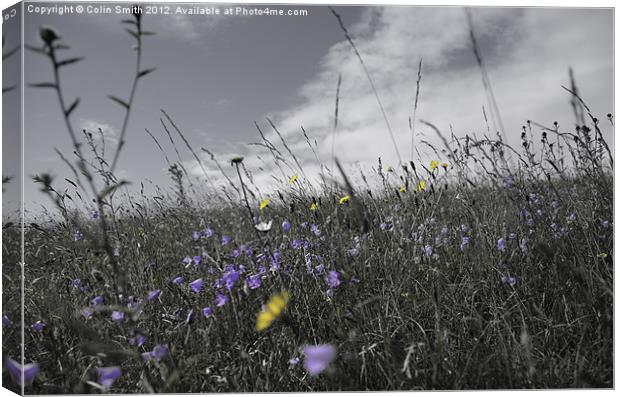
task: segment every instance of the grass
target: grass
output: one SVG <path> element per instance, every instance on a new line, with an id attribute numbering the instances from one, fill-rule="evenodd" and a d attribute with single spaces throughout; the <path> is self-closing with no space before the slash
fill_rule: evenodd
<path id="1" fill-rule="evenodd" d="M 518 179 L 513 187 L 436 187 L 432 191 L 397 193 L 395 189 L 357 195 L 370 225 L 365 233 L 354 203 L 339 205 L 336 198 L 322 197 L 317 211 L 308 210 L 308 199 L 290 194 L 261 211 L 261 218 L 274 220 L 275 226 L 258 239 L 244 207 L 231 203 L 220 209 L 173 206 L 161 208 L 148 201 L 139 203 L 144 212 L 118 217 L 114 234 L 120 248 L 119 265 L 127 275 L 129 290 L 117 298 L 112 270 L 103 250 L 94 248 L 89 238 L 74 242 L 74 228 L 62 222 L 28 227 L 25 234 L 26 270 L 26 362 L 37 361 L 42 369 L 29 393 L 90 392 L 96 367 L 120 365 L 124 374 L 113 387 L 112 392 L 182 392 L 530 388 L 612 387 L 612 272 L 613 237 L 611 225 L 611 196 L 599 190 L 601 181 L 578 179 L 544 183 Z M 299 347 L 305 344 L 333 343 L 339 353 L 331 372 L 313 379 L 307 376 L 301 365 L 290 366 L 289 359 L 300 356 Z M 127 305 L 127 296 L 144 297 L 155 288 L 163 291 L 158 300 L 128 311 L 125 324 L 112 322 L 107 304 L 89 320 L 79 314 L 97 294 L 108 304 Z M 264 333 L 255 332 L 255 319 L 264 301 L 284 288 L 292 295 L 286 312 L 291 321 L 278 321 Z M 246 266 L 225 307 L 215 307 L 213 284 L 227 264 Z M 257 255 L 268 246 L 282 254 L 281 270 L 265 272 L 260 289 L 251 290 L 243 286 L 245 277 L 257 273 L 261 264 L 269 269 L 268 255 Z M 18 276 L 5 269 L 5 315 L 19 319 L 18 297 L 10 295 Z M 340 271 L 342 283 L 329 299 L 324 275 L 307 272 L 308 259 L 315 273 L 319 258 L 326 270 Z M 158 363 L 144 364 L 137 354 L 164 342 L 169 344 L 170 356 Z M 75 213 L 70 220 L 85 234 L 97 238 L 97 222 Z M 185 268 L 183 257 L 207 253 L 207 265 Z M 142 348 L 131 347 L 127 340 L 136 329 L 149 338 Z M 191 292 L 186 283 L 202 276 L 207 288 L 199 294 Z M 209 226 L 217 232 L 214 236 L 194 241 L 191 233 Z M 234 251 L 242 245 L 254 247 L 255 255 L 235 257 Z M 43 332 L 35 332 L 27 326 L 40 319 L 48 325 Z M 4 229 L 3 242 L 15 241 L 16 228 Z M 71 284 L 75 278 L 92 287 L 86 294 Z M 310 246 L 295 249 L 290 246 L 294 239 L 306 239 Z M 519 212 L 525 208 L 532 214 L 533 224 L 529 227 Z M 214 306 L 215 316 L 204 319 L 200 309 Z M 11 340 L 19 330 L 4 328 L 4 340 Z M 277 227 L 286 219 L 293 225 L 288 233 Z M 16 347 L 5 346 L 6 356 L 19 356 Z M 513 286 L 501 282 L 503 275 L 517 278 Z M 230 245 L 220 245 L 222 234 L 233 237 Z M 179 287 L 170 281 L 179 275 L 187 281 Z M 500 237 L 507 241 L 504 253 L 497 248 Z M 313 223 L 322 231 L 319 238 L 310 230 Z M 470 236 L 470 243 L 461 250 L 464 235 Z M 558 237 L 551 224 L 566 230 Z M 518 246 L 522 238 L 527 240 L 525 253 Z M 189 310 L 194 310 L 194 321 L 186 322 Z M 357 246 L 358 256 L 346 255 Z M 423 251 L 427 245 L 433 248 L 430 256 Z M 471 228 L 466 234 L 461 225 Z"/>

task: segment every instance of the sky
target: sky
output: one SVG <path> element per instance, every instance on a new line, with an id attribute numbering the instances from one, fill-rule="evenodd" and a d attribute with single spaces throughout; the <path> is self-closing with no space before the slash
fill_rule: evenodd
<path id="1" fill-rule="evenodd" d="M 307 9 L 308 16 L 233 16 L 143 15 L 144 29 L 157 33 L 143 40 L 143 68 L 158 68 L 140 81 L 118 170 L 120 176 L 131 181 L 134 188 L 146 185 L 172 186 L 165 160 L 144 128 L 158 138 L 171 161 L 178 159 L 160 123 L 160 108 L 170 114 L 207 167 L 207 176 L 217 185 L 224 184 L 219 172 L 200 147 L 213 151 L 228 173 L 234 175 L 228 160 L 240 154 L 265 192 L 278 185 L 271 176 L 279 172 L 265 149 L 247 144 L 260 141 L 254 122 L 284 151 L 266 118 L 274 122 L 310 179 L 315 179 L 320 168 L 301 131 L 302 125 L 314 143 L 319 160 L 331 166 L 332 149 L 346 168 L 357 164 L 370 169 L 380 156 L 385 164 L 397 165 L 398 158 L 372 87 L 361 64 L 328 7 L 322 6 L 276 6 L 281 9 Z M 418 120 L 430 121 L 443 131 L 453 130 L 456 136 L 487 132 L 482 107 L 489 108 L 480 73 L 471 46 L 464 7 L 336 6 L 365 64 L 383 106 L 402 160 L 428 161 L 433 155 L 419 143 L 422 139 L 437 143 L 433 133 Z M 472 8 L 471 13 L 477 37 L 509 143 L 518 144 L 521 127 L 528 119 L 550 126 L 556 120 L 565 131 L 575 128 L 568 94 L 560 86 L 569 84 L 567 68 L 572 67 L 582 96 L 600 120 L 613 110 L 613 11 L 609 9 L 545 8 Z M 120 15 L 38 15 L 26 13 L 23 27 L 26 44 L 39 45 L 38 26 L 51 25 L 71 49 L 66 51 L 66 57 L 83 56 L 84 60 L 61 70 L 62 85 L 68 100 L 80 96 L 80 104 L 71 117 L 75 129 L 104 130 L 107 153 L 113 153 L 122 123 L 123 109 L 106 96 L 128 97 L 135 59 L 133 44 Z M 53 90 L 24 88 L 25 176 L 48 172 L 54 175 L 60 189 L 72 187 L 62 180 L 72 174 L 53 149 L 69 154 L 72 148 Z M 47 81 L 53 76 L 47 58 L 26 50 L 24 57 L 25 83 Z M 201 169 L 179 139 L 175 136 L 182 162 L 197 184 L 209 188 Z M 416 149 L 413 158 L 409 122 L 415 94 L 419 60 L 423 64 L 415 135 Z M 32 182 L 25 180 L 25 203 L 32 210 L 47 202 Z M 341 79 L 338 128 L 334 130 L 334 111 L 339 75 Z M 3 102 L 13 101 L 18 93 L 6 93 Z M 612 143 L 612 127 L 604 128 L 606 138 Z M 300 172 L 294 167 L 285 173 Z M 223 10 L 227 5 L 213 5 Z"/>

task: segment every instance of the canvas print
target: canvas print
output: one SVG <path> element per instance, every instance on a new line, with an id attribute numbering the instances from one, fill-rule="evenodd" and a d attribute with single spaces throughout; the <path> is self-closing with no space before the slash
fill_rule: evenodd
<path id="1" fill-rule="evenodd" d="M 614 107 L 613 8 L 469 6 L 122 2 L 23 2 L 3 9 L 2 71 L 2 387 L 19 394 L 108 394 L 613 388 L 613 225 Z"/>

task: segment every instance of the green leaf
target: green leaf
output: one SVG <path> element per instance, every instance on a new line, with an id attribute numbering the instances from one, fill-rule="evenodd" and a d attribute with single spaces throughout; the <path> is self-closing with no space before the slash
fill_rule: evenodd
<path id="1" fill-rule="evenodd" d="M 70 105 L 68 109 L 66 110 L 65 115 L 67 117 L 73 112 L 78 105 L 80 101 L 79 97 L 77 98 L 76 98 L 74 102 Z"/>
<path id="2" fill-rule="evenodd" d="M 46 51 L 45 47 L 36 47 L 28 45 L 25 45 L 25 47 L 31 51 L 44 55 L 48 55 L 48 52 Z"/>
<path id="3" fill-rule="evenodd" d="M 130 29 L 126 29 L 126 31 L 134 37 L 134 38 L 139 39 L 139 37 L 138 33 Z"/>
<path id="4" fill-rule="evenodd" d="M 110 95 L 107 97 L 116 102 L 125 108 L 127 109 L 131 108 L 129 107 L 131 106 L 124 101 L 114 96 Z"/>
<path id="5" fill-rule="evenodd" d="M 37 88 L 57 88 L 56 84 L 47 82 L 44 82 L 40 83 L 33 83 L 29 84 L 30 87 Z"/>
<path id="6" fill-rule="evenodd" d="M 129 182 L 124 180 L 121 181 L 114 185 L 109 186 L 105 189 L 99 194 L 99 199 L 102 199 L 111 194 L 119 188 L 125 185 L 129 184 Z"/>
<path id="7" fill-rule="evenodd" d="M 60 67 L 75 63 L 80 61 L 84 59 L 83 57 L 75 57 L 77 58 L 72 58 L 58 62 L 55 66 Z"/>
<path id="8" fill-rule="evenodd" d="M 156 68 L 149 68 L 151 69 L 147 69 L 140 72 L 137 77 L 139 78 L 147 75 L 156 70 Z"/>

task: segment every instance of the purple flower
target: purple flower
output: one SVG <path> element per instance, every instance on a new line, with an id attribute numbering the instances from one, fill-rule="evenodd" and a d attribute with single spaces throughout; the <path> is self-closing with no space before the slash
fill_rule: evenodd
<path id="1" fill-rule="evenodd" d="M 99 217 L 99 212 L 96 210 L 92 210 L 90 214 L 91 214 L 91 218 L 94 219 L 98 219 Z"/>
<path id="2" fill-rule="evenodd" d="M 433 250 L 432 246 L 428 245 L 426 245 L 423 249 L 423 253 L 430 257 L 432 255 L 433 251 Z"/>
<path id="3" fill-rule="evenodd" d="M 463 238 L 462 236 L 462 241 L 460 247 L 461 251 L 464 251 L 466 247 L 470 244 L 470 238 L 466 236 L 464 236 Z"/>
<path id="4" fill-rule="evenodd" d="M 261 276 L 259 274 L 248 277 L 246 280 L 248 287 L 253 290 L 256 289 L 260 287 L 262 282 Z"/>
<path id="5" fill-rule="evenodd" d="M 8 316 L 4 315 L 2 315 L 2 323 L 3 327 L 10 327 L 13 323 L 9 318 Z"/>
<path id="6" fill-rule="evenodd" d="M 92 316 L 94 312 L 93 310 L 89 308 L 84 308 L 81 313 L 84 318 L 85 316 L 85 319 L 89 319 L 93 317 Z"/>
<path id="7" fill-rule="evenodd" d="M 213 309 L 210 307 L 206 307 L 202 309 L 202 314 L 207 318 L 213 315 Z"/>
<path id="8" fill-rule="evenodd" d="M 80 291 L 84 293 L 86 293 L 90 291 L 90 286 L 87 284 L 80 286 Z"/>
<path id="9" fill-rule="evenodd" d="M 38 364 L 34 363 L 27 364 L 22 367 L 18 362 L 12 359 L 8 358 L 5 361 L 5 365 L 10 375 L 15 382 L 21 385 L 29 384 L 37 375 L 39 371 L 39 367 Z"/>
<path id="10" fill-rule="evenodd" d="M 224 246 L 230 243 L 232 239 L 231 237 L 224 235 L 222 235 L 221 240 L 221 245 Z"/>
<path id="11" fill-rule="evenodd" d="M 291 227 L 291 223 L 287 220 L 284 220 L 282 223 L 282 228 L 284 232 L 286 232 L 290 231 Z"/>
<path id="12" fill-rule="evenodd" d="M 198 255 L 196 256 L 194 256 L 193 260 L 195 264 L 195 267 L 201 266 L 200 265 L 202 261 L 202 256 Z"/>
<path id="13" fill-rule="evenodd" d="M 311 376 L 317 376 L 327 368 L 336 357 L 336 349 L 333 345 L 327 344 L 322 345 L 314 345 L 316 346 L 308 345 L 304 346 L 303 351 L 305 356 L 304 367 Z"/>
<path id="14" fill-rule="evenodd" d="M 332 298 L 334 293 L 333 289 L 329 288 L 326 292 L 326 294 L 328 298 Z"/>
<path id="15" fill-rule="evenodd" d="M 229 291 L 233 289 L 236 283 L 239 278 L 239 272 L 233 269 L 226 271 L 223 276 L 221 281 Z"/>
<path id="16" fill-rule="evenodd" d="M 96 307 L 97 306 L 103 304 L 104 300 L 103 296 L 96 296 L 91 300 L 92 306 Z"/>
<path id="17" fill-rule="evenodd" d="M 192 262 L 192 258 L 190 256 L 186 256 L 183 260 L 182 262 L 185 264 L 185 268 L 189 267 L 189 266 Z"/>
<path id="18" fill-rule="evenodd" d="M 112 320 L 119 323 L 124 321 L 124 316 L 125 318 L 124 312 L 120 311 L 113 311 L 111 316 Z"/>
<path id="19" fill-rule="evenodd" d="M 298 357 L 294 357 L 289 360 L 289 364 L 292 366 L 295 366 L 299 364 L 300 360 Z"/>
<path id="20" fill-rule="evenodd" d="M 220 307 L 225 305 L 228 302 L 229 298 L 225 295 L 219 292 L 216 292 L 216 296 L 215 300 L 216 306 Z"/>
<path id="21" fill-rule="evenodd" d="M 513 176 L 509 176 L 503 180 L 503 187 L 506 189 L 512 188 L 514 185 L 515 181 Z"/>
<path id="22" fill-rule="evenodd" d="M 302 240 L 298 239 L 293 239 L 291 243 L 291 247 L 294 249 L 298 249 L 302 247 L 303 243 Z"/>
<path id="23" fill-rule="evenodd" d="M 316 224 L 312 224 L 311 227 L 311 231 L 316 237 L 320 237 L 321 235 L 321 231 L 317 225 Z"/>
<path id="24" fill-rule="evenodd" d="M 241 251 L 238 249 L 234 249 L 231 254 L 233 256 L 231 257 L 237 258 L 241 255 Z"/>
<path id="25" fill-rule="evenodd" d="M 116 380 L 122 375 L 121 368 L 116 366 L 117 367 L 104 367 L 97 370 L 99 377 L 98 381 L 103 387 L 107 389 L 111 387 Z"/>
<path id="26" fill-rule="evenodd" d="M 147 299 L 152 302 L 153 301 L 157 300 L 157 299 L 160 295 L 161 294 L 161 290 L 158 289 L 158 290 L 151 291 L 148 295 Z"/>
<path id="27" fill-rule="evenodd" d="M 154 347 L 151 353 L 150 357 L 156 360 L 159 360 L 168 356 L 169 352 L 168 345 L 166 344 L 162 344 Z"/>
<path id="28" fill-rule="evenodd" d="M 84 239 L 84 235 L 78 230 L 76 230 L 74 234 L 74 241 L 82 241 Z"/>
<path id="29" fill-rule="evenodd" d="M 128 308 L 133 309 L 137 308 L 142 304 L 143 300 L 139 298 L 135 298 L 134 296 L 129 296 L 127 299 L 127 304 Z"/>
<path id="30" fill-rule="evenodd" d="M 139 333 L 136 333 L 136 335 L 128 339 L 129 345 L 142 346 L 146 340 L 146 336 L 143 335 Z"/>
<path id="31" fill-rule="evenodd" d="M 315 268 L 316 274 L 319 275 L 324 274 L 324 265 L 321 263 L 319 263 Z"/>
<path id="32" fill-rule="evenodd" d="M 346 250 L 346 255 L 349 257 L 357 257 L 359 254 L 359 246 L 356 246 L 356 247 Z"/>
<path id="33" fill-rule="evenodd" d="M 241 248 L 245 255 L 249 257 L 251 257 L 254 253 L 254 251 L 251 245 L 246 245 L 248 246 L 242 246 Z"/>
<path id="34" fill-rule="evenodd" d="M 506 241 L 502 236 L 497 242 L 497 249 L 501 252 L 505 252 L 506 248 Z"/>
<path id="35" fill-rule="evenodd" d="M 386 222 L 388 223 L 381 223 L 380 225 L 380 229 L 384 231 L 389 230 L 390 230 L 394 227 L 393 226 L 391 222 Z"/>
<path id="36" fill-rule="evenodd" d="M 39 332 L 43 331 L 46 326 L 46 324 L 39 320 L 40 321 L 35 322 L 32 326 L 33 330 L 37 332 Z"/>
<path id="37" fill-rule="evenodd" d="M 203 289 L 203 282 L 202 278 L 200 278 L 193 281 L 189 284 L 190 287 L 193 292 L 198 293 Z"/>
<path id="38" fill-rule="evenodd" d="M 72 280 L 72 285 L 74 288 L 78 288 L 80 286 L 81 280 L 79 279 L 76 279 Z"/>
<path id="39" fill-rule="evenodd" d="M 184 278 L 181 276 L 177 276 L 179 277 L 174 278 L 172 281 L 174 284 L 179 285 L 183 283 L 184 282 Z"/>
<path id="40" fill-rule="evenodd" d="M 214 229 L 207 227 L 203 232 L 205 237 L 208 238 L 212 237 L 215 233 Z"/>
<path id="41" fill-rule="evenodd" d="M 504 284 L 511 285 L 509 286 L 514 286 L 516 283 L 516 278 L 511 276 L 502 276 L 501 281 Z"/>
<path id="42" fill-rule="evenodd" d="M 201 237 L 201 235 L 200 231 L 193 231 L 192 236 L 192 237 L 194 241 L 198 241 Z"/>
<path id="43" fill-rule="evenodd" d="M 341 282 L 339 278 L 340 277 L 340 273 L 336 271 L 332 270 L 331 270 L 325 278 L 326 282 L 330 288 L 337 288 L 340 284 Z"/>
<path id="44" fill-rule="evenodd" d="M 461 227 L 461 231 L 464 233 L 469 233 L 471 230 L 472 229 L 468 226 L 464 224 L 462 224 Z"/>

